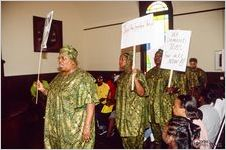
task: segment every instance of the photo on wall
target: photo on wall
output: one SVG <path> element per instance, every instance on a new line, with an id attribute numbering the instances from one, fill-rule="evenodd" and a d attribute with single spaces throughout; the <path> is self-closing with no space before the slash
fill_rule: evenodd
<path id="1" fill-rule="evenodd" d="M 224 71 L 224 61 L 225 63 L 224 58 L 224 50 L 218 50 L 220 51 L 216 51 L 215 54 L 215 70 L 219 70 Z"/>

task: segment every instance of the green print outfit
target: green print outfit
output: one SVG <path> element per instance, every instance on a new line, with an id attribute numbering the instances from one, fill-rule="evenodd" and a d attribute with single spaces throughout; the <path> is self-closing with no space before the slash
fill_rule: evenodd
<path id="1" fill-rule="evenodd" d="M 173 102 L 175 98 L 175 94 L 171 95 L 166 92 L 166 89 L 168 85 L 169 76 L 170 74 L 170 70 L 167 70 L 156 67 L 153 68 L 147 72 L 146 77 L 147 82 L 149 90 L 149 95 L 148 99 L 149 105 L 149 119 L 151 119 L 151 126 L 153 131 L 154 137 L 157 142 L 160 142 L 162 138 L 162 127 L 171 119 L 172 115 L 172 108 Z M 172 86 L 174 86 L 176 82 L 177 78 L 177 75 L 174 71 L 173 74 L 171 85 Z"/>
<path id="2" fill-rule="evenodd" d="M 82 137 L 83 127 L 85 122 L 86 114 L 87 116 L 86 109 L 86 105 L 90 103 L 98 103 L 98 98 L 96 92 L 97 88 L 95 84 L 95 79 L 88 73 L 78 68 L 71 75 L 64 76 L 60 73 L 56 76 L 50 84 L 50 86 L 47 97 L 47 101 L 45 119 L 44 140 L 45 144 L 45 148 L 60 149 L 60 148 L 69 149 L 94 148 L 95 132 L 95 124 L 94 119 L 92 120 L 91 131 L 91 139 L 89 142 L 85 142 Z"/>
<path id="3" fill-rule="evenodd" d="M 189 90 L 195 87 L 199 89 L 197 90 L 201 90 L 200 91 L 205 88 L 205 85 L 207 81 L 207 76 L 206 74 L 202 69 L 198 68 L 192 69 L 194 68 L 188 67 L 187 68 L 186 73 L 187 71 L 187 76 L 189 83 Z"/>
<path id="4" fill-rule="evenodd" d="M 129 149 L 135 149 L 142 148 L 143 144 L 143 141 L 144 129 L 146 125 L 148 120 L 147 119 L 148 114 L 147 113 L 147 102 L 145 98 L 148 94 L 148 89 L 144 74 L 138 73 L 137 72 L 136 78 L 139 80 L 145 91 L 145 93 L 143 97 L 137 95 L 137 93 L 133 91 L 131 91 L 131 87 L 132 73 L 129 73 L 123 72 L 120 76 L 117 81 L 116 102 L 116 122 L 117 128 L 119 131 L 120 135 L 122 138 L 124 148 Z"/>
<path id="5" fill-rule="evenodd" d="M 180 87 L 179 95 L 184 94 L 189 94 L 194 96 L 193 90 L 195 87 L 199 87 L 200 83 L 199 85 L 198 77 L 196 73 L 190 70 L 190 67 L 186 67 L 186 71 L 185 72 L 181 72 L 177 71 L 179 81 L 177 85 L 179 86 L 177 87 Z"/>

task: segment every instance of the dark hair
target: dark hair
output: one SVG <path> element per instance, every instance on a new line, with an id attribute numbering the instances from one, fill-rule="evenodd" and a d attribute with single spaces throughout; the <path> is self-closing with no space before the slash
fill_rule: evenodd
<path id="1" fill-rule="evenodd" d="M 163 50 L 162 49 L 158 49 L 158 52 L 157 50 L 155 54 L 159 53 L 162 54 L 163 54 Z"/>
<path id="2" fill-rule="evenodd" d="M 211 104 L 213 102 L 215 104 L 217 98 L 222 98 L 220 99 L 224 98 L 224 94 L 220 94 L 220 93 L 224 93 L 225 92 L 220 92 L 218 91 L 223 89 L 219 89 L 219 88 L 216 84 L 212 84 L 210 85 L 209 85 L 204 89 L 201 91 L 200 96 L 204 98 L 204 99 L 207 104 Z"/>
<path id="3" fill-rule="evenodd" d="M 186 115 L 189 119 L 193 120 L 194 119 L 201 119 L 200 112 L 198 110 L 197 106 L 196 99 L 190 95 L 180 95 L 177 97 L 181 102 L 181 106 L 183 109 L 184 107 L 186 111 Z"/>
<path id="4" fill-rule="evenodd" d="M 103 79 L 103 77 L 104 76 L 100 75 L 96 78 L 99 79 Z"/>
<path id="5" fill-rule="evenodd" d="M 206 88 L 214 93 L 215 93 L 216 97 L 216 98 L 220 98 L 221 99 L 225 98 L 225 85 L 224 84 L 216 83 L 210 83 L 212 84 L 207 84 L 207 87 Z"/>
<path id="6" fill-rule="evenodd" d="M 189 62 L 196 62 L 197 64 L 197 59 L 195 58 L 191 58 L 190 57 Z"/>
<path id="7" fill-rule="evenodd" d="M 177 147 L 177 148 L 182 149 L 186 149 L 197 148 L 199 147 L 194 147 L 193 142 L 194 144 L 194 140 L 199 138 L 200 136 L 200 132 L 201 128 L 197 125 L 193 124 L 190 120 L 184 117 L 178 116 L 174 116 L 174 117 L 170 119 L 168 126 L 168 132 L 167 130 L 168 135 L 172 135 L 174 137 Z"/>

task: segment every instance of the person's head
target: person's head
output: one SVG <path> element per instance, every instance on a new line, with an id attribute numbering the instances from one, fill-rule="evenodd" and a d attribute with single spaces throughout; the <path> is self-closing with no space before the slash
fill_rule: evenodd
<path id="1" fill-rule="evenodd" d="M 100 74 L 97 78 L 97 82 L 98 86 L 101 86 L 103 83 L 103 78 Z"/>
<path id="2" fill-rule="evenodd" d="M 189 120 L 183 117 L 177 116 L 173 116 L 175 117 L 171 118 L 168 124 L 168 129 L 167 134 L 173 137 L 171 140 L 171 142 L 169 144 L 173 145 L 172 149 L 184 149 L 199 148 L 198 146 L 197 148 L 195 144 L 194 146 L 194 141 L 200 137 L 200 132 L 201 128 L 197 125 L 194 124 Z"/>
<path id="3" fill-rule="evenodd" d="M 60 49 L 59 55 L 58 58 L 59 68 L 58 68 L 60 72 L 69 72 L 77 67 L 77 57 L 78 53 L 76 49 L 71 46 L 69 46 L 67 45 Z"/>
<path id="4" fill-rule="evenodd" d="M 192 69 L 198 68 L 197 67 L 197 63 L 198 63 L 196 58 L 190 58 L 189 60 L 189 64 Z"/>
<path id="5" fill-rule="evenodd" d="M 210 83 L 212 84 L 207 84 L 206 89 L 209 89 L 213 92 L 211 93 L 215 93 L 215 97 L 221 99 L 225 98 L 225 85 L 220 83 Z"/>
<path id="6" fill-rule="evenodd" d="M 131 70 L 132 66 L 133 56 L 131 52 L 125 52 L 127 53 L 122 53 L 120 56 L 119 60 L 119 64 L 120 70 L 124 71 L 128 71 Z"/>
<path id="7" fill-rule="evenodd" d="M 161 64 L 162 59 L 163 51 L 164 50 L 160 49 L 155 53 L 154 61 L 156 65 L 156 66 L 160 66 Z"/>
<path id="8" fill-rule="evenodd" d="M 204 89 L 201 91 L 200 96 L 198 100 L 198 103 L 199 101 L 200 105 L 207 104 L 211 104 L 211 103 L 215 104 L 217 98 L 223 98 L 224 95 L 223 94 L 219 94 L 218 91 L 218 90 L 222 90 L 215 84 L 210 84 L 212 85 L 209 85 Z"/>
<path id="9" fill-rule="evenodd" d="M 181 116 L 186 117 L 190 119 L 200 119 L 200 115 L 197 108 L 197 104 L 195 98 L 189 95 L 180 95 L 175 99 L 173 107 L 173 114 L 176 116 Z"/>

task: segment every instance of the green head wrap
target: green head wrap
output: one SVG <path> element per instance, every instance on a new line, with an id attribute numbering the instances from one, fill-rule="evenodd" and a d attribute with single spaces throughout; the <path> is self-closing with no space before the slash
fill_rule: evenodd
<path id="1" fill-rule="evenodd" d="M 126 57 L 127 61 L 126 62 L 125 70 L 126 72 L 130 70 L 132 66 L 133 58 L 133 53 L 131 50 L 130 52 L 126 52 L 121 54 L 121 55 Z"/>
<path id="2" fill-rule="evenodd" d="M 64 46 L 64 47 L 60 49 L 60 54 L 65 54 L 66 55 L 72 60 L 76 62 L 77 61 L 78 51 L 70 45 L 68 45 Z"/>

